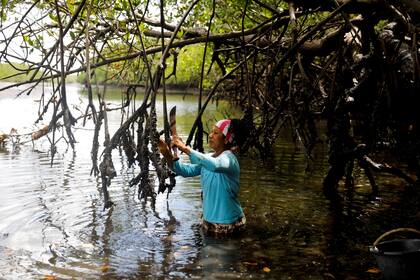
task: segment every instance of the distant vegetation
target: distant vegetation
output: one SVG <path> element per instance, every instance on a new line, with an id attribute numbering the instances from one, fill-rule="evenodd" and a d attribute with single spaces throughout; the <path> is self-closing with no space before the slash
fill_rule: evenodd
<path id="1" fill-rule="evenodd" d="M 15 82 L 20 82 L 25 81 L 29 79 L 31 75 L 31 71 L 29 71 L 26 75 L 22 75 L 21 69 L 28 69 L 28 66 L 24 64 L 18 64 L 18 63 L 11 65 L 12 64 L 1 63 L 0 66 L 0 80 L 2 81 Z"/>
<path id="2" fill-rule="evenodd" d="M 190 88 L 198 88 L 200 84 L 201 65 L 204 51 L 204 44 L 199 45 L 187 46 L 177 51 L 177 62 L 175 67 L 174 62 L 174 54 L 167 59 L 167 67 L 165 73 L 165 77 L 169 77 L 166 81 L 166 85 L 171 86 Z M 122 61 L 108 65 L 108 79 L 107 83 L 116 85 L 127 84 L 145 84 L 147 80 L 147 70 L 140 71 L 137 69 L 145 69 L 144 65 L 138 66 L 144 62 L 140 60 L 135 61 Z M 217 78 L 220 74 L 220 69 L 214 64 L 209 72 L 211 61 L 211 52 L 213 51 L 208 49 L 206 55 L 205 74 L 203 80 L 203 88 L 211 88 Z M 95 74 L 92 80 L 93 84 L 97 83 L 103 84 L 105 80 L 107 66 L 103 66 L 95 69 Z M 77 74 L 76 81 L 80 83 L 85 83 L 86 77 L 85 72 Z M 154 65 L 151 69 L 154 71 Z M 176 72 L 173 71 L 176 66 Z M 156 65 L 156 63 L 151 64 Z"/>
<path id="3" fill-rule="evenodd" d="M 33 74 L 33 70 L 29 70 L 29 66 L 25 64 L 15 63 L 10 64 L 6 63 L 0 63 L 0 81 L 7 82 L 22 82 L 27 81 L 30 79 Z M 67 81 L 70 82 L 75 82 L 77 81 L 77 77 L 76 75 L 72 75 L 67 77 Z M 28 70 L 27 73 L 22 75 L 23 71 L 24 70 Z M 36 76 L 36 77 L 40 77 L 40 73 L 39 72 Z"/>

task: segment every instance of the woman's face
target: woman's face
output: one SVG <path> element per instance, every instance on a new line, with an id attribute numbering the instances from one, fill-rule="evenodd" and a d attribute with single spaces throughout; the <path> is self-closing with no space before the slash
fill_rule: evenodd
<path id="1" fill-rule="evenodd" d="M 214 126 L 213 126 L 212 130 L 209 135 L 209 145 L 215 152 L 224 150 L 225 144 L 225 137 L 222 132 L 218 127 Z"/>

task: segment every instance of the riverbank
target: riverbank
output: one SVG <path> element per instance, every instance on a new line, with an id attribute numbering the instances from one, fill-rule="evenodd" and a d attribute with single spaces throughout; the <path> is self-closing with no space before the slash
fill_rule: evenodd
<path id="1" fill-rule="evenodd" d="M 26 86 L 18 86 L 14 87 L 12 85 L 16 83 L 21 83 L 21 81 L 0 80 L 0 96 L 5 97 L 16 97 L 19 93 L 21 88 L 26 88 L 30 86 L 29 82 Z M 198 87 L 190 87 L 187 85 L 173 84 L 165 85 L 165 90 L 167 94 L 173 94 L 180 95 L 178 94 L 189 95 L 198 95 L 200 91 Z M 146 88 L 144 84 L 136 84 L 128 85 L 130 84 L 120 85 L 112 83 L 107 84 L 107 89 L 113 92 L 117 92 L 119 90 L 123 92 L 127 91 L 128 87 L 135 87 L 138 92 L 145 92 Z M 67 86 L 80 87 L 86 89 L 86 85 L 78 82 L 74 79 L 67 79 L 66 82 Z M 203 94 L 204 96 L 208 94 L 209 90 L 204 89 Z M 7 90 L 2 92 L 2 88 L 12 86 L 12 87 Z M 99 88 L 103 90 L 104 84 L 100 84 Z M 160 87 L 159 92 L 163 92 L 163 87 Z"/>
<path id="2" fill-rule="evenodd" d="M 183 93 L 191 95 L 199 94 L 200 90 L 199 88 L 195 86 L 191 86 L 187 84 L 166 84 L 165 87 L 165 91 L 170 94 L 176 94 Z M 106 85 L 109 87 L 117 88 L 121 88 L 136 87 L 137 90 L 144 91 L 146 90 L 146 85 L 144 84 L 126 84 L 120 85 L 111 83 Z M 204 95 L 208 95 L 206 94 L 210 91 L 206 89 L 203 90 Z M 163 91 L 163 88 L 161 84 L 160 91 Z"/>

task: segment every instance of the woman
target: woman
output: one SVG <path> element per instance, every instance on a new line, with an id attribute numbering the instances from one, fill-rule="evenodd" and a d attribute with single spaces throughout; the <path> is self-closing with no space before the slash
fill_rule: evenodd
<path id="1" fill-rule="evenodd" d="M 238 141 L 241 132 L 239 120 L 224 119 L 217 122 L 213 127 L 209 137 L 209 145 L 214 153 L 204 154 L 196 151 L 185 145 L 179 137 L 174 136 L 171 143 L 190 157 L 190 163 L 183 163 L 179 160 L 174 160 L 170 150 L 166 143 L 161 139 L 159 146 L 160 151 L 167 160 L 170 167 L 176 174 L 185 177 L 189 177 L 201 175 L 201 184 L 203 191 L 203 228 L 206 232 L 220 234 L 228 234 L 240 231 L 245 227 L 246 220 L 242 209 L 238 200 L 240 167 L 236 157 L 232 150 L 236 148 L 240 141 Z"/>

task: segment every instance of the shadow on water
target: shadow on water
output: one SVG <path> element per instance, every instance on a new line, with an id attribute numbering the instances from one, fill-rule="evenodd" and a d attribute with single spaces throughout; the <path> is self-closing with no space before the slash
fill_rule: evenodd
<path id="1" fill-rule="evenodd" d="M 100 181 L 90 175 L 90 151 L 92 127 L 76 128 L 76 150 L 56 154 L 52 165 L 46 141 L 13 150 L 8 147 L 0 148 L 0 279 L 28 279 L 48 277 L 59 279 L 263 279 L 380 279 L 375 262 L 368 249 L 375 239 L 384 232 L 397 227 L 420 227 L 420 197 L 418 188 L 405 188 L 403 182 L 389 175 L 378 176 L 380 195 L 372 199 L 368 180 L 361 174 L 356 177 L 354 190 L 339 189 L 340 199 L 331 201 L 325 198 L 321 190 L 322 179 L 327 169 L 326 144 L 319 144 L 314 153 L 315 161 L 308 163 L 302 147 L 294 145 L 285 135 L 280 138 L 275 148 L 275 157 L 264 162 L 252 156 L 241 158 L 241 185 L 240 200 L 247 218 L 247 228 L 241 235 L 229 238 L 217 238 L 203 235 L 199 226 L 201 217 L 201 192 L 198 178 L 177 178 L 177 185 L 167 200 L 166 194 L 157 196 L 156 207 L 153 211 L 149 203 L 138 201 L 136 188 L 129 187 L 129 180 L 138 173 L 138 168 L 127 168 L 124 155 L 117 150 L 113 153 L 115 167 L 118 173 L 109 190 L 116 207 L 104 211 Z M 182 137 L 186 137 L 196 114 L 196 96 L 170 95 L 168 107 L 177 104 L 178 130 Z M 31 99 L 20 100 L 3 98 L 0 103 L 0 119 L 15 120 L 13 108 L 18 103 L 28 109 L 27 115 L 19 115 L 20 123 L 30 123 L 37 110 L 29 111 Z M 227 106 L 220 102 L 220 108 L 212 104 L 205 119 L 220 118 Z M 115 130 L 121 121 L 119 113 L 109 115 L 110 127 Z M 7 131 L 12 124 L 1 123 L 0 130 Z M 75 100 L 87 101 L 75 90 Z"/>

